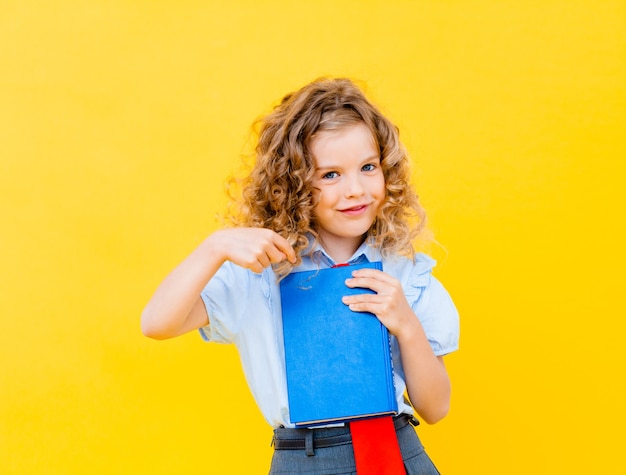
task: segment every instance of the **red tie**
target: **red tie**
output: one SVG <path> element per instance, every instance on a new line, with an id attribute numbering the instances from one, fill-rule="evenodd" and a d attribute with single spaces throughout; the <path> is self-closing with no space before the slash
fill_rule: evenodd
<path id="1" fill-rule="evenodd" d="M 352 437 L 356 467 L 358 475 L 402 475 L 406 474 L 392 416 L 386 416 L 352 422 L 349 424 Z"/>

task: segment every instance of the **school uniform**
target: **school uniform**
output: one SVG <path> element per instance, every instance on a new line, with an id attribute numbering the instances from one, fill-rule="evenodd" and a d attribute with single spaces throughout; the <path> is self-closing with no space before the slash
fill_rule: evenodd
<path id="1" fill-rule="evenodd" d="M 270 474 L 303 473 L 312 474 L 355 473 L 351 441 L 343 442 L 342 434 L 350 433 L 347 427 L 308 429 L 298 429 L 290 422 L 287 395 L 279 286 L 272 268 L 266 268 L 260 275 L 229 262 L 225 262 L 201 293 L 209 318 L 209 325 L 200 329 L 201 336 L 206 341 L 236 344 L 246 379 L 255 400 L 267 422 L 275 429 L 275 452 Z M 436 261 L 421 253 L 415 254 L 415 261 L 405 257 L 383 258 L 377 249 L 364 242 L 348 262 L 352 264 L 363 262 L 383 261 L 383 271 L 401 281 L 407 299 L 425 331 L 435 355 L 445 355 L 458 349 L 459 329 L 458 313 L 447 291 L 431 273 Z M 400 416 L 395 421 L 398 437 L 408 473 L 437 473 L 427 457 L 409 420 L 414 411 L 403 396 L 406 388 L 398 343 L 392 335 L 391 344 L 397 403 Z M 336 264 L 319 245 L 293 272 L 332 267 Z M 304 448 L 283 448 L 285 438 L 304 439 Z M 409 471 L 407 459 L 418 466 L 425 465 L 430 471 Z M 319 447 L 324 437 L 339 441 L 337 445 Z M 311 436 L 313 440 L 313 454 L 311 454 Z"/>

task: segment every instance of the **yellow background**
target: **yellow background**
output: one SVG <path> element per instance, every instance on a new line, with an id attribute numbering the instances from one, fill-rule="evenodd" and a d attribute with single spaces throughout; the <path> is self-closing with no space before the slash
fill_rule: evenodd
<path id="1" fill-rule="evenodd" d="M 626 151 L 626 9 L 623 1 L 421 1 L 70 1 L 0 0 L 0 474 L 161 473 L 267 473 L 271 432 L 256 409 L 243 379 L 234 347 L 204 344 L 195 333 L 167 342 L 154 342 L 141 336 L 138 315 L 164 275 L 218 225 L 214 215 L 225 207 L 223 183 L 249 145 L 249 125 L 286 93 L 321 75 L 345 75 L 365 81 L 369 94 L 398 125 L 415 163 L 416 182 L 441 247 L 433 249 L 440 262 L 436 273 L 453 295 L 462 316 L 461 351 L 446 358 L 454 387 L 452 413 L 436 426 L 420 426 L 419 435 L 444 474 L 615 473 L 623 472 L 624 382 L 624 158 Z"/>

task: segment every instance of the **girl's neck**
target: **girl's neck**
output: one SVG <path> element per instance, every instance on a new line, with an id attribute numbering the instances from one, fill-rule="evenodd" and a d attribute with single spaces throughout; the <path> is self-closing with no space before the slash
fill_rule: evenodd
<path id="1" fill-rule="evenodd" d="M 365 241 L 365 236 L 359 237 L 352 239 L 346 239 L 344 238 L 339 240 L 333 239 L 326 239 L 321 235 L 319 235 L 319 240 L 321 245 L 329 256 L 333 259 L 334 262 L 338 264 L 347 262 L 353 255 L 359 247 Z"/>

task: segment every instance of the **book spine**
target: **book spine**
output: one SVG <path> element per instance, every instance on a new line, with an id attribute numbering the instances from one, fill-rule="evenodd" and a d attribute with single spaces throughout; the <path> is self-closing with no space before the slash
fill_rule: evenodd
<path id="1" fill-rule="evenodd" d="M 391 408 L 396 412 L 398 411 L 395 382 L 394 375 L 394 369 L 392 348 L 391 343 L 391 336 L 388 331 L 383 331 L 383 344 L 390 356 L 388 361 L 389 365 L 387 373 L 389 380 L 390 380 L 387 386 L 388 388 L 388 396 Z"/>
<path id="2" fill-rule="evenodd" d="M 383 347 L 389 354 L 387 373 L 387 376 L 389 380 L 387 385 L 388 391 L 389 406 L 397 413 L 398 409 L 394 374 L 393 355 L 391 341 L 391 336 L 386 327 L 381 323 L 383 330 L 382 334 L 383 340 Z M 381 271 L 383 270 L 382 262 L 377 262 L 373 265 Z"/>

